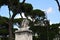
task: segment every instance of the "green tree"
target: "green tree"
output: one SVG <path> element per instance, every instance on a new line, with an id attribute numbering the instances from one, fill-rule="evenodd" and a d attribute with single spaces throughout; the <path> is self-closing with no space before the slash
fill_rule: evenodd
<path id="1" fill-rule="evenodd" d="M 4 36 L 3 39 L 3 40 L 7 40 L 8 39 L 4 39 L 7 38 L 7 35 L 9 35 L 9 25 L 8 24 L 9 18 L 0 16 L 0 35 Z M 14 28 L 12 29 L 13 33 L 12 32 L 13 36 L 16 34 L 14 34 L 15 30 L 18 30 Z M 14 21 L 14 23 L 15 23 L 15 22 Z M 8 36 L 8 38 L 9 38 L 9 37 Z M 14 37 L 13 37 L 13 38 L 14 38 Z"/>
<path id="2" fill-rule="evenodd" d="M 21 14 L 23 12 L 28 20 L 30 21 L 30 24 L 29 23 L 30 28 L 33 32 L 35 34 L 36 32 L 39 36 L 38 35 L 38 40 L 43 40 L 44 38 L 44 40 L 48 39 L 44 37 L 48 35 L 44 35 L 47 33 L 47 28 L 48 24 L 47 26 L 48 22 L 47 20 L 46 22 L 47 19 L 45 14 L 44 11 L 37 9 L 33 10 L 33 6 L 32 5 L 28 3 L 23 3 L 26 1 L 24 0 L 22 1 L 24 2 L 20 3 L 19 0 L 13 0 L 15 1 L 9 0 L 5 0 L 7 1 L 1 0 L 0 0 L 1 2 L 0 1 L 0 6 L 7 5 L 9 9 L 9 19 L 10 20 L 6 21 L 5 20 L 3 21 L 9 25 L 9 31 L 10 39 L 8 40 L 14 40 L 12 39 L 13 37 L 12 33 L 13 25 L 14 22 L 19 24 L 20 25 L 21 25 L 21 21 L 24 19 Z M 14 20 L 14 18 L 19 12 L 22 18 Z M 11 17 L 10 11 L 14 12 L 13 13 L 13 15 Z M 28 16 L 29 17 L 32 19 L 29 20 Z"/>
<path id="3" fill-rule="evenodd" d="M 51 26 L 50 24 L 48 31 L 48 35 L 50 40 L 53 40 L 53 38 L 57 37 L 55 36 L 59 34 L 59 24 L 52 24 Z M 51 37 L 51 35 L 52 35 L 52 36 Z"/>
<path id="4" fill-rule="evenodd" d="M 25 14 L 26 18 L 30 21 L 29 27 L 30 26 L 30 29 L 31 29 L 35 35 L 35 33 L 38 33 L 38 35 L 41 35 L 41 37 L 39 36 L 39 38 L 38 39 L 42 39 L 42 37 L 44 37 L 44 35 L 46 36 L 45 34 L 46 34 L 46 30 L 44 30 L 44 29 L 46 29 L 45 27 L 41 27 L 44 26 L 44 23 L 46 25 L 46 23 L 47 21 L 45 21 L 46 20 L 46 15 L 45 14 L 44 11 L 38 9 L 35 9 L 34 11 L 32 5 L 28 3 L 23 4 L 23 6 L 22 6 L 22 12 Z M 14 21 L 20 25 L 21 25 L 21 22 L 24 18 L 17 19 Z M 28 17 L 30 17 L 32 20 L 29 20 L 29 18 Z M 43 33 L 45 33 L 43 36 Z M 40 34 L 40 32 L 42 33 Z M 45 31 L 45 32 L 42 32 Z M 43 29 L 43 31 L 42 30 Z M 38 30 L 37 30 L 38 29 Z M 41 30 L 41 31 L 40 31 Z"/>
<path id="5" fill-rule="evenodd" d="M 5 0 L 0 0 L 0 7 L 4 5 L 7 5 L 9 9 L 9 14 L 10 18 L 8 23 L 9 27 L 9 32 L 10 36 L 9 34 L 10 38 L 9 40 L 14 40 L 12 39 L 13 37 L 12 32 L 13 20 L 15 16 L 18 12 L 15 12 L 15 11 L 19 10 L 19 6 L 18 8 L 19 4 L 19 0 L 13 0 L 15 1 L 9 0 L 7 0 L 3 1 Z M 14 12 L 12 16 L 11 18 L 10 11 L 10 10 L 14 11 L 15 13 Z M 23 1 L 20 6 L 21 8 L 21 5 L 26 1 L 24 0 Z M 16 8 L 16 9 L 15 10 L 15 8 Z M 21 13 L 21 10 L 20 11 Z"/>

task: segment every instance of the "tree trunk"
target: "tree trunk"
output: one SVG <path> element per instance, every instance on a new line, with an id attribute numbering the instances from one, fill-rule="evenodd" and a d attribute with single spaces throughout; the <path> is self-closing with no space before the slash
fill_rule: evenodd
<path id="1" fill-rule="evenodd" d="M 13 27 L 13 21 L 15 16 L 15 14 L 12 18 L 10 14 L 10 8 L 9 10 L 9 17 L 10 19 L 8 25 L 9 23 L 9 40 L 13 40 L 13 29 L 12 31 Z M 23 0 L 22 4 L 23 3 L 26 1 L 24 0 Z M 13 6 L 11 2 L 10 3 L 10 5 Z M 22 18 L 22 15 L 21 16 Z M 10 1 L 10 0 L 9 0 L 9 1 Z"/>
<path id="2" fill-rule="evenodd" d="M 8 22 L 9 26 L 9 40 L 13 40 L 13 19 L 11 18 L 10 9 L 9 10 L 9 24 Z"/>
<path id="3" fill-rule="evenodd" d="M 13 27 L 12 29 L 12 23 L 10 21 L 9 26 L 9 40 L 13 40 L 13 35 L 12 31 Z"/>

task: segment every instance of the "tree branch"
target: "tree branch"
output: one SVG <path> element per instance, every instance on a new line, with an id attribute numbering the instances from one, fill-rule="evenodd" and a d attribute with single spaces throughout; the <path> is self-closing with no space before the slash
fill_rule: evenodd
<path id="1" fill-rule="evenodd" d="M 58 0 L 54 0 L 57 2 L 57 3 L 59 7 L 59 1 Z"/>
<path id="2" fill-rule="evenodd" d="M 54 0 L 57 2 L 59 9 L 60 12 L 60 5 L 58 0 Z"/>
<path id="3" fill-rule="evenodd" d="M 26 0 L 23 0 L 22 3 L 22 4 L 25 3 Z"/>

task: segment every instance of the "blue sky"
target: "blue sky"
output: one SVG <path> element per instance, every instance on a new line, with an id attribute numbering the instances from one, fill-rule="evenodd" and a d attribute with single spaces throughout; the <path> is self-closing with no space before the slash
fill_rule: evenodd
<path id="1" fill-rule="evenodd" d="M 59 23 L 60 21 L 60 12 L 58 11 L 58 7 L 56 2 L 53 0 L 26 0 L 26 3 L 31 3 L 32 4 L 34 9 L 39 9 L 45 11 L 46 15 L 48 20 L 50 20 L 50 23 Z M 1 16 L 5 16 L 8 17 L 9 16 L 8 11 L 9 13 L 8 8 L 7 6 L 2 6 L 0 10 L 0 14 Z"/>

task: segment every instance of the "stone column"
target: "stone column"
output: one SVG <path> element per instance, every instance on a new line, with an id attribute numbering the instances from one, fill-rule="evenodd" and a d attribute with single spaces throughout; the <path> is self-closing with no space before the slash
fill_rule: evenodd
<path id="1" fill-rule="evenodd" d="M 32 31 L 27 29 L 28 28 L 20 28 L 20 30 L 15 31 L 15 40 L 32 40 Z"/>

